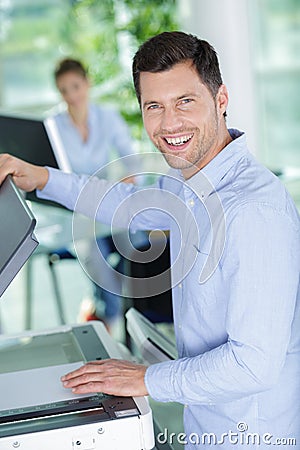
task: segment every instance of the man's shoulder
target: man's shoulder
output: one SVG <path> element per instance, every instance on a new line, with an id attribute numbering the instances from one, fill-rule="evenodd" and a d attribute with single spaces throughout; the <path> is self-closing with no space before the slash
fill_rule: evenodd
<path id="1" fill-rule="evenodd" d="M 223 183 L 218 192 L 221 198 L 224 210 L 228 218 L 244 212 L 247 210 L 252 210 L 254 214 L 256 210 L 272 210 L 274 214 L 287 215 L 299 225 L 299 217 L 298 212 L 293 200 L 280 179 L 266 167 L 260 163 L 251 155 L 247 155 L 233 168 L 227 179 Z"/>

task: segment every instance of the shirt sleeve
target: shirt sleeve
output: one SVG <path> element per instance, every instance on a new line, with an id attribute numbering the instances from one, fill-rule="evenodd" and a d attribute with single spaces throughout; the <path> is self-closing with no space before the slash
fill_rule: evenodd
<path id="1" fill-rule="evenodd" d="M 194 357 L 189 357 L 150 366 L 146 372 L 145 381 L 148 391 L 153 398 L 159 401 L 175 401 L 187 404 L 214 404 L 231 401 L 272 388 L 278 381 L 287 357 L 299 283 L 300 251 L 299 225 L 284 212 L 277 211 L 267 205 L 248 204 L 240 210 L 227 226 L 227 240 L 223 257 L 220 262 L 224 283 L 229 286 L 229 290 L 224 288 L 224 292 L 229 292 L 229 298 L 223 298 L 228 306 L 225 321 L 228 338 L 223 344 L 207 352 Z"/>
<path id="2" fill-rule="evenodd" d="M 73 173 L 66 173 L 60 170 L 49 167 L 47 167 L 49 177 L 46 186 L 41 190 L 36 191 L 38 197 L 42 199 L 51 200 L 56 202 L 62 205 L 71 210 L 74 210 L 76 201 L 81 190 L 87 181 L 89 177 L 84 175 L 80 176 Z"/>
<path id="3" fill-rule="evenodd" d="M 103 223 L 116 227 L 127 228 L 132 231 L 157 229 L 169 230 L 169 216 L 164 212 L 169 198 L 165 199 L 164 191 L 160 188 L 160 182 L 150 187 L 144 188 L 139 188 L 131 184 L 119 182 L 115 183 L 107 180 L 85 175 L 78 175 L 74 173 L 65 173 L 59 170 L 47 167 L 49 174 L 49 178 L 47 183 L 43 190 L 38 190 L 37 194 L 39 198 L 51 200 L 61 204 L 67 208 Z"/>

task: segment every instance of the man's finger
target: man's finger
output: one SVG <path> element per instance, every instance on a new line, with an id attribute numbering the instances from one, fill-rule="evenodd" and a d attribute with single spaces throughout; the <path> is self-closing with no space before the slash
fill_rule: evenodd
<path id="1" fill-rule="evenodd" d="M 99 366 L 104 365 L 102 364 L 106 362 L 104 361 L 110 361 L 108 360 L 100 360 L 102 361 L 97 361 L 89 362 L 77 369 L 62 376 L 61 379 L 63 382 L 79 376 L 82 374 L 86 373 L 99 372 Z"/>

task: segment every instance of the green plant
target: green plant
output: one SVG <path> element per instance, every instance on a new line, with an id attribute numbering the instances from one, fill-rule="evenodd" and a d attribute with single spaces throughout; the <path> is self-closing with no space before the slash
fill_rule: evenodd
<path id="1" fill-rule="evenodd" d="M 134 53 L 140 44 L 150 37 L 160 32 L 178 29 L 176 18 L 176 0 L 81 0 L 72 2 L 69 14 L 60 31 L 62 41 L 65 47 L 65 52 L 69 52 L 83 60 L 88 64 L 89 72 L 93 82 L 95 96 L 99 101 L 112 103 L 116 105 L 126 120 L 131 126 L 135 138 L 141 138 L 142 132 L 141 114 L 136 100 L 131 77 L 131 60 Z"/>

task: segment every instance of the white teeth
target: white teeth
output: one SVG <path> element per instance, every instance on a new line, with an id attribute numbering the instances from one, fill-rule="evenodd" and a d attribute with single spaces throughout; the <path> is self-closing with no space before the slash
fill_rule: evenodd
<path id="1" fill-rule="evenodd" d="M 182 137 L 170 138 L 165 138 L 168 144 L 170 144 L 176 146 L 181 145 L 185 143 L 192 138 L 193 135 L 191 133 L 190 135 L 180 136 Z"/>

